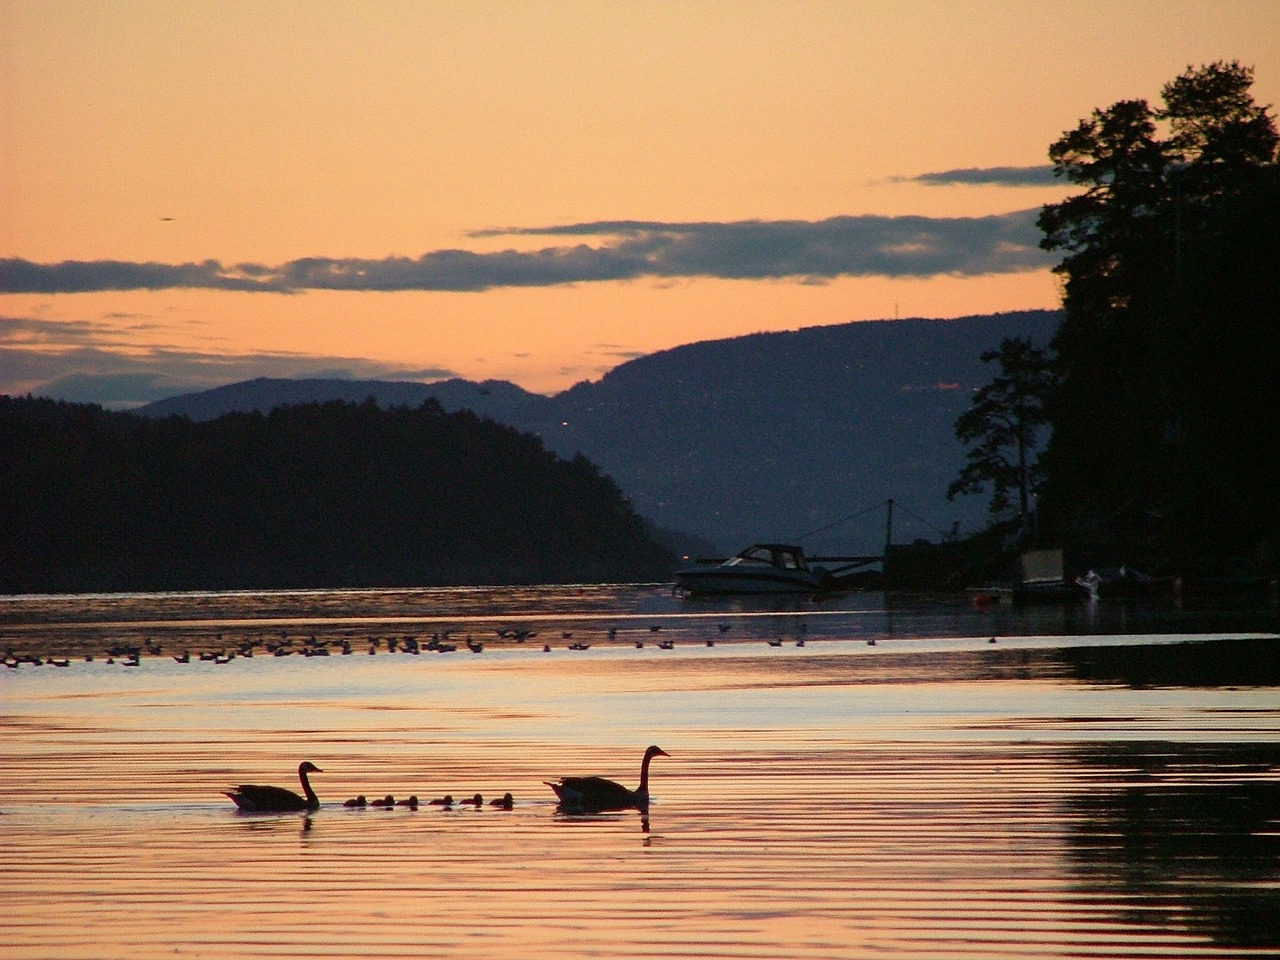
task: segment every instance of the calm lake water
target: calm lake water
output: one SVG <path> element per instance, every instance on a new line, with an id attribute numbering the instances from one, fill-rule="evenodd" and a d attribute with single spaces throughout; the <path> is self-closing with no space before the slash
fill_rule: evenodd
<path id="1" fill-rule="evenodd" d="M 1196 609 L 1118 603 L 977 611 L 962 599 L 855 594 L 821 601 L 682 601 L 662 585 L 0 598 L 0 649 L 68 663 L 0 669 L 0 957 L 18 958 L 765 957 L 1229 957 L 1280 956 L 1280 616 L 1273 601 Z M 653 742 L 672 754 L 653 763 L 650 813 L 562 816 L 544 779 L 596 772 L 635 786 L 642 751 Z M 243 781 L 296 787 L 300 760 L 313 760 L 322 807 L 309 815 L 241 815 L 220 792 Z M 514 794 L 513 810 L 428 807 L 429 797 Z M 419 809 L 347 810 L 341 803 L 356 794 L 422 798 Z M 433 634 L 455 652 L 426 651 Z"/>

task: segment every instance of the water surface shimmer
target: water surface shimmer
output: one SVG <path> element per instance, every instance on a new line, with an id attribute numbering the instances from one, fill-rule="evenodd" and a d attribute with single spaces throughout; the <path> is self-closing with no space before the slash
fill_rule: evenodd
<path id="1" fill-rule="evenodd" d="M 321 593 L 305 603 L 211 594 L 206 601 L 98 598 L 74 615 L 50 600 L 46 617 L 0 613 L 7 636 L 115 643 L 142 636 L 166 649 L 131 666 L 95 660 L 0 670 L 0 907 L 4 958 L 752 957 L 1275 957 L 1280 950 L 1280 695 L 1273 676 L 1280 642 L 1264 610 L 1254 631 L 1180 631 L 1168 611 L 1126 613 L 1165 632 L 1045 631 L 930 603 L 893 611 L 866 599 L 786 609 L 687 606 L 654 588 L 579 593 L 535 588 L 516 603 L 474 595 L 450 607 L 413 593 L 372 603 Z M 634 786 L 641 753 L 652 742 L 672 753 L 653 762 L 651 812 L 564 817 L 543 779 L 599 772 Z M 310 814 L 241 816 L 219 791 L 242 781 L 295 787 L 299 760 L 314 760 L 322 808 Z M 252 635 L 262 646 L 283 634 L 311 640 L 358 639 L 356 654 L 268 656 L 174 663 L 173 651 Z M 472 795 L 514 793 L 515 809 L 345 810 L 346 797 Z M 458 630 L 456 653 L 387 654 L 385 637 Z M 495 630 L 518 626 L 539 632 L 525 643 L 502 642 Z M 460 641 L 484 632 L 485 651 L 475 656 Z M 1084 611 L 1036 613 L 1086 623 Z M 1121 616 L 1107 610 L 1092 613 L 1095 625 Z"/>

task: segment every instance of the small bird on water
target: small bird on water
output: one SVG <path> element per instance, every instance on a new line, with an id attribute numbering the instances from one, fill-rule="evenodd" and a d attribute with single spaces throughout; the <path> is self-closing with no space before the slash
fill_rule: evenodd
<path id="1" fill-rule="evenodd" d="M 555 782 L 546 781 L 559 798 L 561 811 L 568 813 L 592 813 L 633 808 L 647 813 L 649 802 L 648 780 L 650 763 L 655 756 L 670 756 L 655 744 L 647 749 L 642 760 L 640 782 L 636 790 L 631 790 L 616 782 L 598 776 L 584 777 L 565 777 Z"/>
<path id="2" fill-rule="evenodd" d="M 305 797 L 285 788 L 268 785 L 243 784 L 223 793 L 236 804 L 239 811 L 248 813 L 271 812 L 284 812 L 319 809 L 319 799 L 309 783 L 308 774 L 323 771 L 309 761 L 305 761 L 298 767 L 298 773 Z"/>

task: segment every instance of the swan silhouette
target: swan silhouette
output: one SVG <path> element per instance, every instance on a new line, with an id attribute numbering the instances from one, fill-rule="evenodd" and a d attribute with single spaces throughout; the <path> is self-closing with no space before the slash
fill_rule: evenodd
<path id="1" fill-rule="evenodd" d="M 305 761 L 298 767 L 298 773 L 305 797 L 285 788 L 268 785 L 243 784 L 223 793 L 236 804 L 240 812 L 283 812 L 319 809 L 319 799 L 309 783 L 308 774 L 314 772 L 324 772 L 309 761 Z"/>
<path id="2" fill-rule="evenodd" d="M 584 777 L 565 777 L 555 782 L 546 781 L 559 798 L 561 811 L 569 813 L 590 813 L 634 808 L 646 813 L 649 805 L 648 779 L 650 763 L 655 756 L 670 756 L 657 745 L 647 748 L 642 761 L 639 787 L 631 790 L 616 782 L 598 776 Z"/>

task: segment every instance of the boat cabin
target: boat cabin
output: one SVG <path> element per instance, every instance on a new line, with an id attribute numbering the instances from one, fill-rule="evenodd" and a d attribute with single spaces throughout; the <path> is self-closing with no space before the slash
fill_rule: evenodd
<path id="1" fill-rule="evenodd" d="M 756 544 L 744 550 L 726 562 L 724 566 L 735 566 L 753 564 L 767 565 L 778 569 L 801 570 L 808 569 L 802 548 L 793 545 L 775 544 Z"/>

